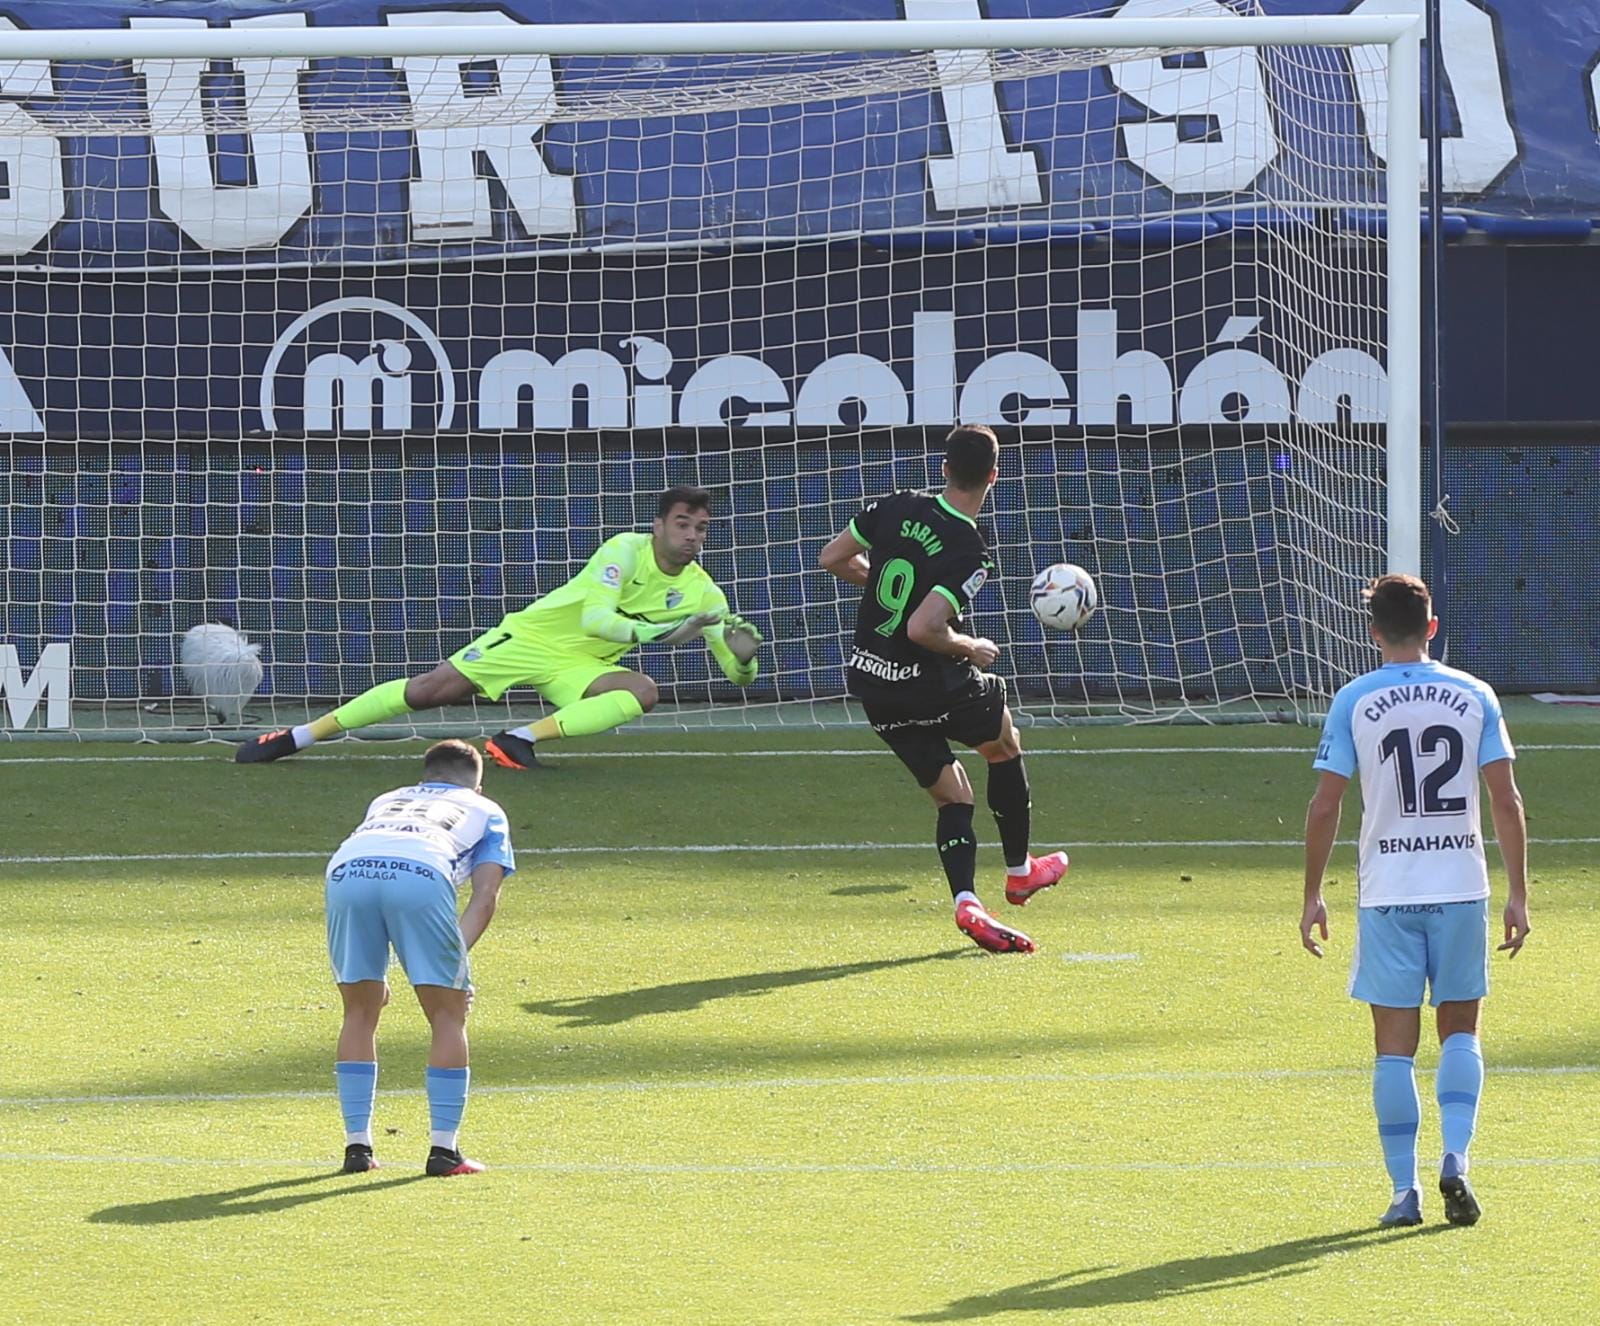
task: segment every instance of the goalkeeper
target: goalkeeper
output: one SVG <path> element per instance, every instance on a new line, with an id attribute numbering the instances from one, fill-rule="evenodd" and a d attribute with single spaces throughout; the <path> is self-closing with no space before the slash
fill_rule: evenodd
<path id="1" fill-rule="evenodd" d="M 409 712 L 465 703 L 480 695 L 492 701 L 514 686 L 533 685 L 555 711 L 533 724 L 500 733 L 485 744 L 488 755 L 503 768 L 524 769 L 534 765 L 537 742 L 598 734 L 640 717 L 658 703 L 659 689 L 648 675 L 619 666 L 619 658 L 640 643 L 680 644 L 703 636 L 729 681 L 747 687 L 757 677 L 756 649 L 762 638 L 752 626 L 730 613 L 724 593 L 697 562 L 710 526 L 710 493 L 681 485 L 662 493 L 651 533 L 623 532 L 604 542 L 580 573 L 558 589 L 516 612 L 424 675 L 382 683 L 311 723 L 262 735 L 238 746 L 235 759 L 241 763 L 273 761 L 339 734 L 379 723 Z"/>

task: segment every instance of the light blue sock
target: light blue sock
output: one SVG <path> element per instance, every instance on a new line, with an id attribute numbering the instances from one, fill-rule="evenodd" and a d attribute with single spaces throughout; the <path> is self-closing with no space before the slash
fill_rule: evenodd
<path id="1" fill-rule="evenodd" d="M 1420 1101 L 1415 1079 L 1413 1058 L 1408 1056 L 1377 1055 L 1373 1079 L 1373 1101 L 1385 1163 L 1396 1192 L 1417 1187 L 1417 1135 L 1420 1119 Z"/>
<path id="2" fill-rule="evenodd" d="M 1440 1110 L 1444 1153 L 1460 1157 L 1460 1172 L 1465 1172 L 1465 1158 L 1475 1130 L 1476 1116 L 1484 1079 L 1484 1068 L 1479 1038 L 1472 1033 L 1454 1033 L 1443 1044 L 1436 1075 L 1436 1095 Z"/>
<path id="3" fill-rule="evenodd" d="M 372 1146 L 371 1123 L 376 1093 L 377 1063 L 368 1061 L 341 1061 L 334 1064 L 337 1089 L 346 1131 L 346 1144 L 359 1143 Z"/>
<path id="4" fill-rule="evenodd" d="M 456 1150 L 458 1133 L 464 1112 L 469 1086 L 470 1068 L 437 1068 L 430 1066 L 426 1070 L 426 1089 L 430 1112 L 431 1130 L 431 1145 Z"/>

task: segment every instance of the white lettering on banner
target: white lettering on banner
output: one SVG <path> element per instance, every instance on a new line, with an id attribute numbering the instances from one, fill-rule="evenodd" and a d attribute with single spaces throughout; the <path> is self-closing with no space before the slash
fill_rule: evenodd
<path id="1" fill-rule="evenodd" d="M 1588 74 L 1587 85 L 1591 124 L 1600 128 L 1600 54 L 1591 61 Z"/>
<path id="2" fill-rule="evenodd" d="M 1073 420 L 1069 392 L 1065 380 L 1049 361 L 1029 352 L 1007 351 L 986 359 L 969 376 L 960 396 L 960 423 L 1004 423 L 1015 407 L 1021 407 L 1020 423 L 1024 425 L 1070 424 Z"/>
<path id="3" fill-rule="evenodd" d="M 494 355 L 477 374 L 476 425 L 484 430 L 665 428 L 788 427 L 943 425 L 955 422 L 1026 426 L 1117 423 L 1124 399 L 1130 424 L 1217 423 L 1256 425 L 1290 421 L 1383 423 L 1389 386 L 1382 363 L 1356 347 L 1330 347 L 1310 362 L 1297 384 L 1261 353 L 1238 347 L 1260 328 L 1261 315 L 1228 315 L 1210 341 L 1215 348 L 1194 362 L 1173 404 L 1173 377 L 1162 359 L 1137 346 L 1118 354 L 1118 314 L 1112 309 L 1079 309 L 1077 379 L 1082 405 L 1075 418 L 1070 377 L 1040 353 L 1011 349 L 987 355 L 957 384 L 953 314 L 913 314 L 910 353 L 912 393 L 892 364 L 862 353 L 833 355 L 799 378 L 793 392 L 776 370 L 755 356 L 724 354 L 692 369 L 675 404 L 667 376 L 677 360 L 665 342 L 642 334 L 617 339 L 618 349 L 632 354 L 632 372 L 620 357 L 597 347 L 573 348 L 554 360 L 530 348 L 511 348 Z M 455 371 L 439 338 L 423 319 L 393 303 L 364 296 L 333 300 L 301 314 L 279 333 L 265 364 L 259 394 L 262 426 L 269 431 L 405 431 L 452 428 L 456 411 Z M 0 428 L 13 421 L 13 431 L 43 431 L 18 384 L 8 413 L 3 359 L 0 355 Z M 341 317 L 354 315 L 373 330 L 359 359 L 337 345 Z M 300 380 L 298 419 L 284 386 L 297 372 Z M 436 409 L 415 390 L 424 377 Z"/>
<path id="4" fill-rule="evenodd" d="M 934 55 L 946 128 L 952 148 L 951 156 L 930 156 L 926 165 L 935 208 L 945 212 L 1039 205 L 1043 200 L 1038 151 L 1011 146 L 1007 141 L 992 75 L 992 61 L 987 51 L 940 51 Z M 980 20 L 984 18 L 977 0 L 903 0 L 906 20 Z"/>
<path id="5" fill-rule="evenodd" d="M 1179 423 L 1230 423 L 1256 425 L 1289 421 L 1291 414 L 1289 388 L 1286 378 L 1271 362 L 1257 352 L 1231 348 L 1208 355 L 1197 364 L 1185 380 L 1179 396 L 1178 415 Z M 1261 318 L 1232 316 L 1227 319 L 1215 339 L 1218 343 L 1233 344 L 1254 334 Z"/>
<path id="6" fill-rule="evenodd" d="M 865 426 L 899 426 L 908 423 L 909 409 L 905 389 L 898 377 L 888 365 L 866 354 L 850 353 L 831 357 L 814 369 L 799 386 L 795 403 L 795 422 L 801 426 L 835 426 L 857 422 L 841 417 L 841 407 L 848 401 L 860 402 L 860 423 Z"/>
<path id="7" fill-rule="evenodd" d="M 944 424 L 955 418 L 956 346 L 955 315 L 947 311 L 924 311 L 913 314 L 912 417 L 913 424 Z"/>
<path id="8" fill-rule="evenodd" d="M 679 423 L 686 427 L 719 427 L 742 424 L 747 427 L 788 427 L 791 421 L 789 392 L 779 375 L 762 361 L 751 356 L 729 355 L 713 358 L 694 372 L 683 389 L 679 407 Z"/>
<path id="9" fill-rule="evenodd" d="M 1389 383 L 1382 366 L 1372 354 L 1352 347 L 1341 347 L 1326 351 L 1315 358 L 1307 368 L 1301 380 L 1297 405 L 1297 417 L 1303 422 L 1336 424 L 1347 411 L 1349 422 L 1356 424 L 1374 424 L 1386 422 L 1388 415 Z"/>
<path id="10" fill-rule="evenodd" d="M 604 351 L 590 348 L 569 351 L 553 363 L 532 350 L 511 350 L 495 355 L 483 369 L 479 385 L 479 420 L 482 427 L 515 429 L 530 426 L 522 422 L 524 397 L 531 405 L 531 427 L 536 429 L 625 428 L 629 425 L 627 374 L 619 360 Z M 580 390 L 587 407 L 587 419 L 583 424 L 576 423 Z"/>
<path id="11" fill-rule="evenodd" d="M 418 173 L 410 186 L 411 236 L 419 242 L 443 242 L 494 236 L 493 217 L 485 163 L 502 185 L 523 229 L 531 236 L 570 234 L 578 229 L 574 179 L 552 174 L 535 142 L 555 108 L 556 87 L 548 56 L 504 56 L 466 61 L 413 56 L 399 60 L 418 126 L 415 132 Z M 518 20 L 502 11 L 429 11 L 386 14 L 385 23 L 397 27 L 451 27 L 517 24 Z M 474 108 L 476 123 L 460 124 L 462 109 Z"/>
<path id="12" fill-rule="evenodd" d="M 621 347 L 633 350 L 633 371 L 640 384 L 634 390 L 633 424 L 638 428 L 665 428 L 672 424 L 672 387 L 664 381 L 674 364 L 675 359 L 669 348 L 661 341 L 642 336 L 622 338 Z"/>
<path id="13" fill-rule="evenodd" d="M 284 359 L 302 339 L 308 356 L 300 375 L 303 393 L 299 431 L 371 431 L 374 405 L 378 407 L 380 429 L 405 432 L 418 427 L 413 385 L 418 373 L 429 373 L 436 382 L 437 409 L 432 423 L 442 430 L 453 427 L 456 401 L 455 371 L 441 341 L 425 321 L 408 310 L 379 298 L 352 296 L 323 303 L 294 319 L 276 338 L 263 368 L 258 401 L 264 429 L 278 430 L 278 382 Z M 361 344 L 372 352 L 358 360 L 338 349 L 311 356 L 308 348 L 325 343 L 317 334 L 324 320 L 339 331 L 342 316 L 363 316 L 374 331 L 386 321 L 402 335 L 395 337 L 372 336 Z M 426 351 L 426 363 L 416 367 L 418 347 Z"/>
<path id="14" fill-rule="evenodd" d="M 0 253 L 10 255 L 27 253 L 40 243 L 66 214 L 60 143 L 56 136 L 41 136 L 34 118 L 17 101 L 53 97 L 56 93 L 49 61 L 0 60 L 0 137 L 0 163 L 7 187 L 0 199 Z M 0 32 L 19 30 L 12 20 L 0 15 Z"/>
<path id="15" fill-rule="evenodd" d="M 339 351 L 316 356 L 305 368 L 304 418 L 307 431 L 331 431 L 336 427 L 358 431 L 371 431 L 375 386 L 380 403 L 380 429 L 405 431 L 413 426 L 412 378 L 409 370 L 413 356 L 409 348 L 399 341 L 381 340 L 374 345 L 373 352 L 357 362 Z M 336 426 L 334 420 L 336 408 L 340 413 L 340 422 Z"/>
<path id="16" fill-rule="evenodd" d="M 43 422 L 15 372 L 9 357 L 0 350 L 0 434 L 41 434 L 45 431 Z"/>
<path id="17" fill-rule="evenodd" d="M 1117 424 L 1121 399 L 1129 402 L 1129 423 L 1133 425 L 1166 425 L 1172 423 L 1173 397 L 1173 377 L 1159 357 L 1144 349 L 1132 349 L 1118 355 L 1118 314 L 1116 310 L 1079 310 L 1077 325 L 1077 378 L 1080 422 L 1086 425 Z"/>
<path id="18" fill-rule="evenodd" d="M 9 728 L 20 729 L 28 725 L 41 698 L 46 698 L 45 728 L 64 729 L 71 727 L 71 645 L 64 641 L 44 645 L 31 673 L 25 679 L 15 645 L 0 643 L 0 690 L 5 696 Z"/>
<path id="19" fill-rule="evenodd" d="M 209 251 L 235 251 L 275 246 L 313 205 L 310 148 L 299 117 L 299 81 L 306 68 L 305 60 L 257 58 L 233 62 L 243 86 L 237 111 L 207 112 L 210 62 L 199 60 L 134 60 L 135 72 L 143 78 L 153 120 L 184 130 L 152 135 L 159 207 L 194 243 Z M 213 144 L 219 116 L 247 128 L 252 184 L 220 184 L 217 178 Z M 304 14 L 278 14 L 238 20 L 230 26 L 244 29 L 305 27 Z M 205 29 L 205 19 L 130 17 L 132 29 Z M 265 124 L 288 127 L 288 131 L 261 131 Z"/>
<path id="20" fill-rule="evenodd" d="M 459 60 L 409 56 L 398 60 L 397 93 L 410 107 L 383 106 L 398 131 L 409 126 L 413 166 L 406 201 L 371 219 L 382 237 L 389 211 L 406 210 L 413 244 L 580 234 L 576 181 L 545 160 L 544 136 L 561 98 L 553 62 L 545 55 L 489 55 Z M 218 95 L 213 61 L 132 60 L 154 125 L 152 168 L 158 212 L 207 253 L 235 253 L 278 245 L 316 203 L 314 157 L 300 102 L 300 82 L 311 62 L 290 58 L 240 58 L 231 62 L 237 96 Z M 1117 130 L 1127 162 L 1179 197 L 1223 197 L 1249 188 L 1281 154 L 1262 54 L 1239 47 L 1108 62 L 1104 68 L 1129 105 Z M 991 55 L 970 49 L 931 55 L 947 149 L 936 131 L 927 165 L 932 213 L 947 214 L 1045 205 L 1045 151 L 1009 142 L 999 97 Z M 1489 191 L 1519 156 L 1496 16 L 1485 0 L 1441 0 L 1441 59 L 1460 129 L 1443 140 L 1442 176 L 1447 193 L 1472 196 Z M 22 102 L 47 102 L 58 96 L 48 61 L 0 60 L 0 255 L 35 251 L 70 211 L 61 146 Z M 1381 161 L 1387 153 L 1387 54 L 1379 47 L 1357 47 L 1347 54 L 1370 148 Z M 437 10 L 385 13 L 383 23 L 397 27 L 521 26 L 519 18 L 503 10 Z M 1121 17 L 1238 13 L 1228 0 L 1125 0 Z M 983 19 L 980 0 L 901 0 L 911 19 Z M 131 30 L 201 30 L 207 19 L 129 15 Z M 304 28 L 304 13 L 276 13 L 229 21 L 240 29 Z M 1353 14 L 1421 14 L 1423 0 L 1359 0 Z M 345 150 L 328 142 L 322 154 L 330 185 L 342 183 Z M 491 180 L 498 181 L 520 232 L 499 226 Z M 1591 107 L 1600 120 L 1600 66 L 1585 78 Z M 915 385 L 909 412 L 914 420 L 937 407 Z M 1103 413 L 1097 386 L 1082 405 L 1086 420 Z M 222 155 L 216 140 L 243 141 L 243 157 Z M 0 35 L 18 28 L 0 15 Z"/>
<path id="21" fill-rule="evenodd" d="M 1460 133 L 1442 138 L 1441 182 L 1448 194 L 1477 194 L 1487 191 L 1520 154 L 1510 119 L 1509 93 L 1500 63 L 1499 40 L 1493 15 L 1471 0 L 1442 0 L 1440 11 L 1441 64 L 1460 123 Z M 1351 57 L 1368 140 L 1376 158 L 1387 160 L 1388 75 L 1386 51 L 1377 47 L 1353 48 Z M 1422 15 L 1422 0 L 1363 0 L 1353 12 L 1366 15 Z M 1425 183 L 1428 155 L 1426 136 L 1420 145 Z"/>
<path id="22" fill-rule="evenodd" d="M 1129 162 L 1177 195 L 1224 194 L 1244 190 L 1273 162 L 1279 153 L 1258 55 L 1253 49 L 1236 48 L 1113 62 L 1108 67 L 1114 86 L 1152 113 L 1150 121 L 1125 123 L 1119 128 Z M 1117 13 L 1122 18 L 1151 18 L 1204 13 L 1207 7 L 1188 0 L 1129 0 Z M 1216 0 L 1210 0 L 1209 8 L 1218 17 L 1236 16 L 1236 12 Z M 1204 132 L 1190 134 L 1185 121 L 1203 121 Z"/>

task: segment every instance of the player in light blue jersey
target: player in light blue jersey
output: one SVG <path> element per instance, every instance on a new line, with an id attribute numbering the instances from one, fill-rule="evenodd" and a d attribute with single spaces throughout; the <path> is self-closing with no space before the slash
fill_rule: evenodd
<path id="1" fill-rule="evenodd" d="M 1481 835 L 1478 774 L 1489 789 L 1492 816 L 1509 886 L 1501 948 L 1514 957 L 1529 934 L 1525 817 L 1513 770 L 1514 753 L 1494 690 L 1478 678 L 1429 660 L 1427 648 L 1438 627 L 1426 584 L 1412 575 L 1385 575 L 1366 590 L 1372 638 L 1382 651 L 1383 665 L 1343 686 L 1331 705 L 1313 767 L 1322 775 L 1307 812 L 1302 942 L 1319 959 L 1329 931 L 1321 884 L 1339 826 L 1341 802 L 1349 779 L 1359 771 L 1363 804 L 1358 856 L 1358 913 L 1350 993 L 1371 1006 L 1376 1044 L 1373 1097 L 1381 1145 L 1394 1190 L 1383 1226 L 1418 1225 L 1422 1220 L 1416 1149 L 1421 1106 L 1413 1070 L 1425 987 L 1432 998 L 1441 1050 L 1435 1083 L 1444 1143 L 1439 1184 L 1450 1224 L 1472 1225 L 1481 1211 L 1467 1178 L 1468 1158 L 1484 1076 L 1478 1031 L 1481 1002 L 1488 990 L 1488 873 Z"/>
<path id="2" fill-rule="evenodd" d="M 345 1173 L 360 1173 L 376 1168 L 370 1127 L 376 1091 L 376 1029 L 389 993 L 385 979 L 392 945 L 433 1031 L 425 1078 L 432 1132 L 426 1174 L 446 1176 L 481 1172 L 484 1166 L 461 1155 L 457 1137 L 468 1091 L 469 1063 L 465 1025 L 471 1001 L 468 953 L 494 916 L 502 881 L 516 868 L 504 811 L 481 793 L 482 759 L 465 741 L 447 740 L 433 745 L 424 756 L 422 781 L 375 798 L 361 823 L 333 855 L 326 872 L 327 933 L 330 958 L 345 1010 L 334 1069 L 346 1130 Z M 470 880 L 470 902 L 457 920 L 457 888 Z"/>

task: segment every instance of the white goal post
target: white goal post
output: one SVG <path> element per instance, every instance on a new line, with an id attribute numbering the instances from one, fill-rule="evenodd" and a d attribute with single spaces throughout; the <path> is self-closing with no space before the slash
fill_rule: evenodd
<path id="1" fill-rule="evenodd" d="M 1001 577 L 975 607 L 1025 710 L 1038 718 L 1307 718 L 1366 657 L 1355 590 L 1370 573 L 1421 569 L 1421 19 L 1407 15 L 1261 16 L 1248 0 L 1129 0 L 1118 17 L 536 25 L 503 14 L 391 13 L 385 26 L 309 27 L 301 14 L 247 18 L 227 28 L 156 16 L 110 30 L 0 30 L 0 513 L 4 513 L 0 736 L 192 739 L 293 722 L 375 682 L 421 671 L 578 570 L 604 536 L 645 523 L 668 483 L 703 483 L 719 502 L 707 567 L 772 640 L 755 692 L 736 693 L 693 651 L 643 653 L 668 698 L 658 722 L 838 722 L 851 597 L 815 570 L 815 551 L 862 499 L 937 479 L 938 437 L 955 422 L 992 422 L 1008 445 L 994 516 Z M 197 700 L 176 661 L 183 632 L 209 620 L 232 623 L 262 645 L 266 677 L 241 719 Z M 1047 637 L 1026 611 L 1026 574 L 1060 559 L 1084 563 L 1101 582 L 1103 610 L 1078 636 Z M 520 690 L 469 715 L 423 715 L 384 734 L 496 729 L 538 701 Z M 962 12 L 964 0 L 919 0 L 908 12 Z"/>

